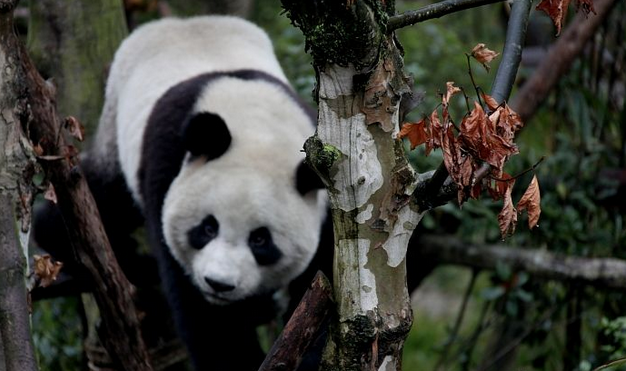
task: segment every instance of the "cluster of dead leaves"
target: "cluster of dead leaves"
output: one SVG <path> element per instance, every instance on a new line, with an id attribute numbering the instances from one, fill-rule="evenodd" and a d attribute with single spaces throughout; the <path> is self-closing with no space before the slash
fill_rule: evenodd
<path id="1" fill-rule="evenodd" d="M 552 20 L 557 30 L 557 37 L 560 33 L 571 0 L 542 0 L 535 9 L 544 11 Z M 592 0 L 577 0 L 577 11 L 581 8 L 586 15 L 592 12 L 596 15 Z"/>
<path id="2" fill-rule="evenodd" d="M 517 213 L 527 209 L 529 216 L 529 224 L 531 228 L 536 225 L 541 211 L 539 187 L 535 176 L 515 209 L 510 194 L 516 180 L 502 170 L 504 165 L 511 156 L 520 152 L 514 142 L 514 135 L 523 125 L 521 118 L 505 103 L 500 105 L 490 96 L 481 94 L 489 113 L 487 113 L 479 103 L 475 102 L 474 107 L 463 119 L 458 129 L 449 115 L 450 98 L 462 91 L 452 82 L 448 82 L 446 92 L 442 97 L 441 115 L 436 108 L 429 116 L 416 123 L 404 123 L 398 138 L 408 138 L 412 149 L 424 143 L 426 156 L 434 149 L 442 148 L 444 163 L 451 177 L 458 189 L 458 200 L 460 205 L 469 198 L 477 199 L 485 188 L 494 200 L 504 199 L 504 206 L 498 217 L 503 238 L 514 232 L 517 221 Z"/>

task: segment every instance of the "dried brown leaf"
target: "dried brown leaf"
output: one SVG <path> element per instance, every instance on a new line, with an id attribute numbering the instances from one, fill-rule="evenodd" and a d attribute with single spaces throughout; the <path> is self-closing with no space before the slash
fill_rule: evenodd
<path id="1" fill-rule="evenodd" d="M 540 191 L 536 175 L 534 175 L 527 189 L 520 200 L 517 205 L 518 212 L 522 212 L 523 210 L 527 210 L 528 214 L 528 224 L 530 229 L 531 229 L 538 225 L 538 221 L 541 213 L 540 201 L 541 201 L 540 195 Z"/>
<path id="2" fill-rule="evenodd" d="M 429 131 L 430 135 L 428 140 L 426 143 L 425 155 L 428 156 L 433 149 L 441 148 L 441 144 L 443 129 L 442 125 L 439 119 L 439 116 L 437 110 L 434 110 L 431 114 L 429 120 Z"/>
<path id="3" fill-rule="evenodd" d="M 444 107 L 448 107 L 450 99 L 456 94 L 461 92 L 460 88 L 454 86 L 454 82 L 451 81 L 446 83 L 446 93 L 442 98 L 442 103 Z"/>
<path id="4" fill-rule="evenodd" d="M 488 72 L 490 69 L 489 63 L 500 54 L 487 48 L 484 43 L 479 43 L 472 49 L 471 56 L 476 59 L 480 63 L 481 63 Z"/>
<path id="5" fill-rule="evenodd" d="M 399 138 L 403 138 L 407 137 L 411 144 L 411 150 L 420 145 L 427 142 L 430 136 L 426 127 L 426 120 L 425 118 L 416 123 L 404 123 L 398 135 Z"/>
<path id="6" fill-rule="evenodd" d="M 566 15 L 570 0 L 541 0 L 541 2 L 536 6 L 536 10 L 540 10 L 545 12 L 552 20 L 557 30 L 556 36 L 560 34 L 564 19 Z"/>
<path id="7" fill-rule="evenodd" d="M 63 263 L 59 262 L 52 262 L 51 255 L 34 255 L 33 257 L 34 261 L 34 265 L 33 269 L 35 274 L 39 277 L 39 284 L 41 287 L 45 287 L 49 286 L 52 282 L 56 280 L 59 273 L 62 268 Z"/>
<path id="8" fill-rule="evenodd" d="M 517 221 L 517 212 L 513 204 L 511 194 L 513 186 L 515 182 L 512 180 L 507 183 L 507 188 L 504 194 L 504 198 L 503 207 L 501 211 L 498 216 L 499 226 L 502 238 L 505 238 L 515 232 Z"/>
<path id="9" fill-rule="evenodd" d="M 509 174 L 502 172 L 502 173 L 499 179 L 493 179 L 493 182 L 490 182 L 487 189 L 493 200 L 497 201 L 504 198 L 506 192 L 509 186 L 509 183 L 512 178 Z"/>
<path id="10" fill-rule="evenodd" d="M 490 111 L 492 111 L 496 110 L 499 106 L 498 102 L 492 97 L 489 95 L 483 92 L 481 94 L 484 101 Z"/>

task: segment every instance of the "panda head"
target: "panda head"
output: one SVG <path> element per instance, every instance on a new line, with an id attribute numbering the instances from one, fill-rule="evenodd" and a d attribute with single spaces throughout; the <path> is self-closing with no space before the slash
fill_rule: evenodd
<path id="1" fill-rule="evenodd" d="M 249 104 L 244 111 L 235 109 L 219 99 L 227 99 L 230 89 L 238 89 L 239 95 L 266 89 L 267 83 L 253 89 L 249 86 L 233 87 L 238 81 L 231 81 L 226 84 L 227 89 L 210 89 L 196 105 L 196 110 L 184 125 L 182 136 L 188 154 L 180 172 L 173 182 L 164 200 L 162 219 L 164 236 L 171 253 L 206 299 L 211 303 L 224 305 L 255 296 L 270 293 L 282 288 L 306 269 L 317 249 L 321 226 L 326 214 L 325 192 L 320 191 L 321 183 L 303 162 L 302 144 L 312 129 L 310 117 L 287 96 L 270 106 Z M 281 89 L 263 94 L 285 94 Z M 262 116 L 273 110 L 270 114 L 273 120 L 267 120 Z M 284 120 L 302 122 L 292 126 Z M 259 130 L 259 122 L 265 123 L 263 130 Z M 220 93 L 211 96 L 213 90 Z"/>

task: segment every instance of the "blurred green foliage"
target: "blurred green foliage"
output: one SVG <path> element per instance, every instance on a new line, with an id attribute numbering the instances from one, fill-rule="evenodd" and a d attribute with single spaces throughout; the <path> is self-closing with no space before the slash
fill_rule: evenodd
<path id="1" fill-rule="evenodd" d="M 39 363 L 42 371 L 71 371 L 84 369 L 82 362 L 82 342 L 83 336 L 80 312 L 80 299 L 76 297 L 65 297 L 57 299 L 34 301 L 32 318 L 33 326 L 33 338 Z"/>

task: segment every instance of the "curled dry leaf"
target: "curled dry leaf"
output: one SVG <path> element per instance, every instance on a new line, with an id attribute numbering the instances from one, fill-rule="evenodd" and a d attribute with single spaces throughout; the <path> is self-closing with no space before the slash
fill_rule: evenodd
<path id="1" fill-rule="evenodd" d="M 442 101 L 444 108 L 448 106 L 449 104 L 450 99 L 456 94 L 461 92 L 461 88 L 454 86 L 454 82 L 451 81 L 446 83 L 446 94 L 443 96 Z"/>
<path id="2" fill-rule="evenodd" d="M 426 144 L 425 155 L 428 156 L 430 152 L 434 149 L 441 147 L 441 141 L 443 130 L 439 117 L 437 110 L 434 110 L 430 116 L 429 132 L 430 136 Z"/>
<path id="3" fill-rule="evenodd" d="M 82 124 L 76 118 L 72 116 L 68 116 L 65 120 L 65 127 L 69 132 L 71 136 L 82 142 L 84 140 L 84 136 L 85 130 Z"/>
<path id="4" fill-rule="evenodd" d="M 515 232 L 517 221 L 517 212 L 513 204 L 511 194 L 515 182 L 516 181 L 512 180 L 507 182 L 506 181 L 507 187 L 504 193 L 504 198 L 503 207 L 501 211 L 498 216 L 499 228 L 503 239 Z"/>
<path id="5" fill-rule="evenodd" d="M 482 91 L 481 95 L 485 103 L 489 109 L 491 111 L 495 111 L 499 106 L 498 102 L 491 96 L 483 92 Z"/>
<path id="6" fill-rule="evenodd" d="M 534 175 L 527 189 L 520 200 L 517 205 L 518 212 L 522 212 L 523 210 L 527 210 L 528 214 L 528 224 L 530 229 L 531 229 L 538 225 L 538 221 L 541 213 L 540 200 L 540 191 L 536 175 Z"/>
<path id="7" fill-rule="evenodd" d="M 52 282 L 56 280 L 59 273 L 64 263 L 58 262 L 52 262 L 51 255 L 33 255 L 34 263 L 34 267 L 33 267 L 35 275 L 39 278 L 39 284 L 41 287 L 45 287 L 49 286 Z"/>
<path id="8" fill-rule="evenodd" d="M 427 123 L 425 118 L 416 123 L 404 123 L 398 135 L 399 138 L 407 137 L 409 139 L 411 146 L 411 150 L 420 145 L 428 141 L 429 137 L 425 124 Z"/>
<path id="9" fill-rule="evenodd" d="M 472 49 L 471 56 L 484 66 L 487 71 L 491 70 L 489 64 L 493 59 L 499 55 L 499 53 L 493 51 L 487 48 L 484 43 L 479 43 Z"/>
<path id="10" fill-rule="evenodd" d="M 560 34 L 564 19 L 566 15 L 570 0 L 541 0 L 541 2 L 536 6 L 536 10 L 540 10 L 545 12 L 552 20 L 557 30 L 556 36 Z"/>

